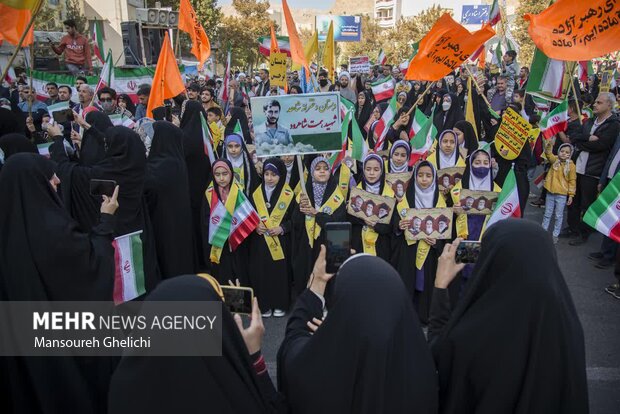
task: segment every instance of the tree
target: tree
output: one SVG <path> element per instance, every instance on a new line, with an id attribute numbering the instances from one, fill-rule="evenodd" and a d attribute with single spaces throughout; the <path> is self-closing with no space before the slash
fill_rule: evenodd
<path id="1" fill-rule="evenodd" d="M 532 60 L 535 47 L 527 30 L 528 24 L 524 19 L 523 16 L 528 13 L 537 14 L 547 8 L 548 2 L 533 0 L 521 0 L 519 5 L 516 10 L 517 15 L 516 20 L 515 29 L 513 33 L 520 46 L 520 50 L 518 59 L 521 65 L 525 66 L 529 66 Z"/>
<path id="2" fill-rule="evenodd" d="M 88 22 L 78 0 L 67 0 L 66 5 L 66 18 L 74 20 L 76 24 L 76 29 L 78 33 L 85 34 L 88 30 Z"/>
<path id="3" fill-rule="evenodd" d="M 62 24 L 61 12 L 60 8 L 54 8 L 50 7 L 48 3 L 44 2 L 35 20 L 34 26 L 34 30 L 39 31 L 63 31 Z"/>
<path id="4" fill-rule="evenodd" d="M 270 6 L 268 0 L 233 0 L 232 4 L 239 16 L 226 16 L 221 20 L 221 24 L 218 28 L 218 36 L 221 44 L 221 48 L 218 54 L 218 61 L 225 62 L 228 46 L 229 44 L 232 49 L 232 66 L 250 67 L 254 66 L 264 58 L 259 54 L 257 40 L 260 36 L 268 36 L 270 33 L 270 26 L 272 22 L 267 12 Z"/>

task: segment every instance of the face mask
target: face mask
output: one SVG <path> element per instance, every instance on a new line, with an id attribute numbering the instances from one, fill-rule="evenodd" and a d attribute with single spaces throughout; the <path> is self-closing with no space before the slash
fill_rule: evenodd
<path id="1" fill-rule="evenodd" d="M 327 79 L 320 79 L 319 81 L 319 85 L 322 87 L 326 86 L 328 82 Z"/>
<path id="2" fill-rule="evenodd" d="M 472 172 L 475 177 L 479 178 L 483 178 L 488 175 L 490 168 L 488 167 L 472 167 Z"/>
<path id="3" fill-rule="evenodd" d="M 443 102 L 442 104 L 442 108 L 444 111 L 448 111 L 449 110 L 451 106 L 451 102 Z"/>
<path id="4" fill-rule="evenodd" d="M 102 102 L 101 105 L 103 110 L 107 112 L 113 110 L 113 103 L 111 102 Z"/>

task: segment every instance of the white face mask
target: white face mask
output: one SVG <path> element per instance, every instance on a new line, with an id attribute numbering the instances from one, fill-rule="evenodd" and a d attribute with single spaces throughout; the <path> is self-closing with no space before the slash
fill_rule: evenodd
<path id="1" fill-rule="evenodd" d="M 451 106 L 451 102 L 443 102 L 442 104 L 442 108 L 444 111 L 448 111 L 449 110 Z"/>

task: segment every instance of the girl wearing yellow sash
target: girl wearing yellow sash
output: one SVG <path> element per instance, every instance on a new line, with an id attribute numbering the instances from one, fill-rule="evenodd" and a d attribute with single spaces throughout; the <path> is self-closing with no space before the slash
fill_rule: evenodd
<path id="1" fill-rule="evenodd" d="M 393 232 L 393 224 L 376 224 L 368 219 L 362 219 L 349 215 L 349 220 L 352 224 L 352 248 L 358 252 L 366 253 L 380 257 L 389 262 L 391 254 L 391 236 Z M 368 155 L 363 162 L 362 180 L 357 187 L 371 194 L 394 197 L 394 193 L 390 187 L 385 183 L 385 172 L 383 160 L 379 155 L 373 153 Z M 396 220 L 396 215 L 392 214 L 392 221 Z"/>
<path id="2" fill-rule="evenodd" d="M 341 222 L 346 220 L 346 213 L 345 200 L 338 187 L 337 177 L 332 176 L 328 159 L 322 156 L 318 156 L 312 161 L 309 171 L 309 178 L 306 182 L 306 193 L 301 192 L 297 197 L 298 208 L 293 213 L 294 236 L 293 255 L 293 280 L 295 293 L 300 294 L 306 287 L 309 276 L 320 251 L 320 245 L 325 243 L 325 234 L 322 230 L 327 222 Z"/>
<path id="3" fill-rule="evenodd" d="M 287 156 L 281 156 L 280 158 L 284 163 L 286 171 L 285 181 L 289 186 L 294 191 L 296 196 L 301 190 L 300 183 L 299 170 L 296 164 L 297 163 L 296 156 L 289 155 Z"/>
<path id="4" fill-rule="evenodd" d="M 218 201 L 226 205 L 230 193 L 240 191 L 238 184 L 234 181 L 231 162 L 225 159 L 219 159 L 213 163 L 212 169 L 213 173 L 213 180 L 205 192 L 202 210 L 202 231 L 205 261 L 209 264 L 210 274 L 217 278 L 220 283 L 226 284 L 230 281 L 239 280 L 242 286 L 249 286 L 248 263 L 249 252 L 247 238 L 238 247 L 232 252 L 227 239 L 220 249 L 210 244 L 209 239 L 209 230 L 211 226 L 219 226 L 222 222 L 222 216 L 215 212 Z"/>
<path id="5" fill-rule="evenodd" d="M 406 240 L 405 233 L 411 226 L 411 220 L 405 218 L 407 210 L 411 208 L 421 209 L 446 207 L 443 197 L 438 190 L 436 171 L 430 161 L 423 161 L 417 164 L 405 197 L 397 205 L 396 212 L 400 215 L 399 219 L 396 241 L 394 245 L 394 264 L 411 296 L 421 323 L 427 324 L 428 320 L 438 258 L 443 248 L 442 241 L 428 238 L 423 240 L 415 241 Z"/>
<path id="6" fill-rule="evenodd" d="M 288 267 L 287 263 L 291 258 L 286 256 L 287 251 L 286 247 L 290 242 L 290 235 L 292 226 L 291 219 L 295 204 L 294 192 L 285 181 L 286 169 L 284 162 L 278 158 L 268 158 L 263 165 L 263 183 L 254 192 L 252 196 L 252 202 L 259 216 L 261 222 L 250 238 L 249 246 L 250 258 L 250 281 L 263 312 L 263 317 L 283 317 L 289 306 L 290 288 Z"/>
<path id="7" fill-rule="evenodd" d="M 231 163 L 233 175 L 242 191 L 249 197 L 260 184 L 260 180 L 258 174 L 243 140 L 241 136 L 237 134 L 230 134 L 225 137 L 222 158 L 226 159 Z"/>
<path id="8" fill-rule="evenodd" d="M 467 240 L 479 241 L 485 230 L 489 215 L 467 215 L 459 205 L 459 197 L 460 189 L 466 189 L 478 191 L 492 191 L 500 193 L 501 189 L 494 181 L 493 176 L 493 172 L 490 154 L 483 149 L 479 149 L 472 152 L 465 170 L 461 181 L 455 185 L 452 191 L 452 196 L 455 207 L 454 207 L 456 230 L 457 236 Z M 473 265 L 467 265 L 461 272 L 463 286 L 460 292 L 451 292 L 451 298 L 453 300 L 459 296 L 468 280 L 473 270 Z M 456 282 L 451 285 L 458 285 Z"/>
<path id="9" fill-rule="evenodd" d="M 435 151 L 427 158 L 435 168 L 436 171 L 447 168 L 458 167 L 465 167 L 466 165 L 464 159 L 460 156 L 460 152 L 458 148 L 458 138 L 456 133 L 452 130 L 446 130 L 441 133 L 437 141 Z M 444 192 L 444 196 L 449 197 L 449 192 L 453 187 L 453 185 L 447 188 Z"/>

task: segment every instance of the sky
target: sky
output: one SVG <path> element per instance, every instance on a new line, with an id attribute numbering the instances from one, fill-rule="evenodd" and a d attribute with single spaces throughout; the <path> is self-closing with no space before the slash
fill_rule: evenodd
<path id="1" fill-rule="evenodd" d="M 335 0 L 312 0 L 310 7 L 308 0 L 288 0 L 288 5 L 292 8 L 309 8 L 309 7 L 317 9 L 326 9 L 330 8 L 333 4 Z M 230 5 L 232 2 L 232 0 L 218 0 L 218 5 Z M 277 0 L 271 0 L 270 3 L 281 3 L 281 1 Z"/>

